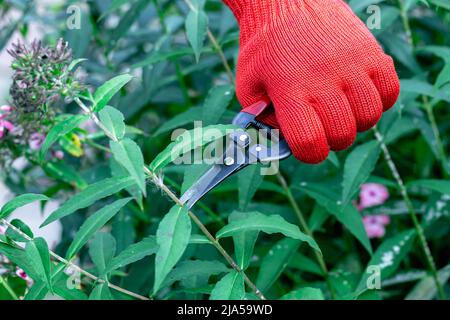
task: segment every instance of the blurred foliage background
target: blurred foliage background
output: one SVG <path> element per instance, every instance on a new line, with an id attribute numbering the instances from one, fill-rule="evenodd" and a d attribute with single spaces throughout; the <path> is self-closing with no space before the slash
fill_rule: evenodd
<path id="1" fill-rule="evenodd" d="M 135 299 L 129 292 L 157 299 L 207 299 L 210 295 L 221 298 L 256 299 L 251 282 L 269 299 L 432 299 L 449 297 L 449 252 L 450 166 L 448 157 L 450 122 L 450 2 L 446 0 L 401 0 L 397 1 L 355 0 L 349 3 L 363 21 L 373 21 L 373 4 L 381 9 L 381 27 L 371 30 L 388 53 L 394 57 L 402 86 L 401 96 L 396 106 L 384 116 L 377 129 L 359 135 L 357 143 L 347 151 L 332 154 L 326 162 L 314 166 L 302 164 L 292 158 L 281 163 L 281 175 L 262 177 L 251 167 L 228 180 L 206 197 L 193 211 L 212 234 L 224 227 L 232 216 L 277 215 L 315 239 L 321 249 L 322 255 L 297 240 L 279 234 L 271 235 L 245 230 L 239 236 L 254 238 L 249 243 L 237 236 L 221 240 L 223 248 L 234 258 L 245 256 L 250 260 L 240 266 L 251 281 L 244 286 L 244 277 L 232 269 L 225 258 L 202 236 L 194 236 L 160 291 L 153 292 L 155 268 L 155 240 L 147 237 L 156 234 L 160 222 L 173 205 L 168 196 L 161 193 L 161 184 L 176 194 L 188 187 L 204 170 L 204 166 L 167 166 L 159 177 L 160 183 L 148 183 L 147 197 L 139 196 L 120 211 L 72 261 L 94 277 L 81 273 L 81 286 L 71 291 L 64 285 L 70 277 L 62 273 L 67 261 L 52 264 L 53 275 L 49 281 L 31 265 L 31 278 L 19 275 L 21 251 L 12 243 L 32 241 L 21 238 L 5 223 L 0 252 L 4 257 L 1 267 L 0 298 L 25 297 L 31 299 L 43 298 L 50 292 L 66 299 L 96 298 L 101 299 Z M 202 120 L 209 125 L 228 123 L 241 108 L 234 96 L 234 73 L 238 51 L 239 30 L 232 14 L 219 0 L 202 1 L 176 0 L 48 1 L 2 0 L 0 4 L 0 49 L 4 52 L 10 45 L 11 37 L 25 37 L 37 27 L 44 44 L 55 45 L 60 37 L 65 39 L 73 50 L 73 59 L 85 58 L 76 75 L 88 88 L 96 88 L 117 75 L 127 73 L 135 78 L 108 102 L 124 115 L 128 136 L 138 143 L 147 165 L 171 142 L 171 131 L 180 127 L 191 129 L 195 120 Z M 45 164 L 33 161 L 33 151 L 25 151 L 26 165 L 2 168 L 1 178 L 16 195 L 31 193 L 43 194 L 62 203 L 92 184 L 111 176 L 111 160 L 106 137 L 89 121 L 63 136 L 52 152 L 62 151 L 65 157 L 54 157 Z M 62 240 L 54 250 L 58 256 L 64 256 L 85 219 L 115 199 L 126 197 L 123 191 L 60 219 L 63 226 Z M 115 246 L 106 255 L 116 256 L 137 242 L 140 254 L 121 267 L 105 273 L 91 254 Z M 60 100 L 53 107 L 61 114 L 76 114 L 80 112 L 75 102 Z M 367 290 L 366 282 L 373 273 L 369 266 L 379 266 L 381 290 Z M 15 221 L 15 226 L 26 231 L 25 222 Z M 79 18 L 80 29 L 69 29 Z M 193 225 L 192 234 L 199 235 L 201 230 Z M 115 290 L 113 283 L 128 292 Z M 11 102 L 6 95 L 1 103 Z M 186 22 L 189 15 L 195 23 Z M 101 250 L 98 243 L 106 243 Z"/>

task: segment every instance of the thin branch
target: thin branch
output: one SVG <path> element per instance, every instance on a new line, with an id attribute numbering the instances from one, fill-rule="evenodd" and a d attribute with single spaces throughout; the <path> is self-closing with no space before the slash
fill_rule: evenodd
<path id="1" fill-rule="evenodd" d="M 288 200 L 295 213 L 304 232 L 309 236 L 314 239 L 313 234 L 308 225 L 303 214 L 294 197 L 283 175 L 278 171 L 277 177 L 279 182 L 281 186 L 285 192 Z M 333 299 L 336 299 L 336 295 L 334 290 L 330 282 L 329 275 L 329 271 L 323 258 L 316 250 L 314 250 L 315 256 L 319 264 L 321 269 L 324 274 L 327 286 Z"/>
<path id="2" fill-rule="evenodd" d="M 266 299 L 259 289 L 256 286 L 236 263 L 232 258 L 209 231 L 196 215 L 191 211 L 188 212 L 190 217 L 212 244 L 221 254 L 232 267 L 243 276 L 244 280 L 247 284 L 262 301 Z M 148 167 L 144 166 L 143 169 L 146 174 L 156 186 L 162 190 L 172 201 L 181 206 L 183 206 L 183 204 L 180 200 L 158 177 L 155 173 L 151 171 Z M 114 141 L 118 139 L 103 125 L 94 112 L 82 102 L 79 98 L 75 98 L 74 100 L 86 114 L 90 116 L 95 123 L 105 134 L 109 138 Z"/>
<path id="3" fill-rule="evenodd" d="M 63 258 L 57 254 L 50 250 L 49 251 L 50 255 L 56 260 L 62 263 L 66 266 L 71 268 L 75 270 L 98 283 L 104 283 L 110 288 L 127 295 L 140 300 L 151 300 L 146 297 L 127 290 L 97 277 L 94 275 L 83 269 L 77 265 Z M 4 219 L 1 219 L 0 222 L 1 223 L 7 226 L 13 230 L 18 233 L 28 241 L 32 241 L 33 239 L 19 229 L 14 226 Z"/>
<path id="4" fill-rule="evenodd" d="M 9 285 L 6 279 L 4 279 L 1 275 L 0 278 L 0 285 L 4 285 L 3 286 L 7 291 L 11 297 L 15 300 L 17 300 L 19 299 L 17 295 L 14 291 Z"/>
<path id="5" fill-rule="evenodd" d="M 194 222 L 208 239 L 211 243 L 222 255 L 233 268 L 238 272 L 242 274 L 244 280 L 247 284 L 255 293 L 261 300 L 266 300 L 266 299 L 259 289 L 256 286 L 248 277 L 245 273 L 237 264 L 227 252 L 220 244 L 218 240 L 211 234 L 205 226 L 195 214 L 191 211 L 189 211 L 189 215 Z M 155 173 L 151 172 L 147 167 L 145 170 L 146 174 L 154 181 L 155 185 L 159 187 L 171 200 L 180 206 L 184 205 L 178 197 L 157 177 Z"/>
<path id="6" fill-rule="evenodd" d="M 441 163 L 442 168 L 443 172 L 445 178 L 448 178 L 447 159 L 446 153 L 444 148 L 439 130 L 436 121 L 433 111 L 433 107 L 426 95 L 422 95 L 421 98 L 429 121 L 436 141 L 437 155 L 438 159 Z M 403 1 L 405 0 L 398 0 L 398 4 L 400 11 L 403 27 L 406 33 L 406 41 L 410 44 L 413 51 L 416 50 L 416 45 L 414 42 L 413 34 L 408 15 L 407 9 Z"/>
<path id="7" fill-rule="evenodd" d="M 402 179 L 398 170 L 384 141 L 383 137 L 376 127 L 373 130 L 376 138 L 380 144 L 386 162 L 399 188 L 402 197 L 406 205 L 412 221 L 418 235 L 420 244 L 423 251 L 430 271 L 434 280 L 438 293 L 439 299 L 445 300 L 445 294 L 441 284 L 438 277 L 437 269 L 425 236 L 424 231 L 417 217 L 417 214 L 410 199 L 409 195 Z"/>
<path id="8" fill-rule="evenodd" d="M 235 85 L 235 81 L 233 73 L 231 68 L 227 60 L 223 50 L 220 45 L 217 39 L 209 28 L 207 30 L 207 35 L 211 43 L 218 54 L 223 66 L 225 69 L 230 82 Z M 190 10 L 196 12 L 197 10 L 190 0 L 184 0 L 185 4 L 186 3 Z"/>

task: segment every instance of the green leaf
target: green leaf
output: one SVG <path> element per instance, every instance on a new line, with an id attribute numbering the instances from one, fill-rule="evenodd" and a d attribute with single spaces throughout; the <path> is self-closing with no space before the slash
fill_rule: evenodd
<path id="1" fill-rule="evenodd" d="M 68 275 L 63 271 L 67 268 L 65 264 L 60 263 L 55 269 L 52 275 L 53 287 L 54 293 L 62 298 L 66 300 L 87 300 L 88 298 L 86 294 L 79 289 L 80 285 L 79 280 L 80 282 L 79 275 L 73 271 Z"/>
<path id="2" fill-rule="evenodd" d="M 414 188 L 418 187 L 428 189 L 444 194 L 450 194 L 450 180 L 435 180 L 430 179 L 426 180 L 418 180 L 410 182 L 407 185 L 408 188 Z"/>
<path id="3" fill-rule="evenodd" d="M 290 261 L 298 250 L 300 243 L 298 240 L 290 239 L 283 239 L 276 243 L 262 259 L 260 268 L 256 282 L 256 286 L 263 292 L 267 292 L 274 283 L 280 276 L 288 265 Z"/>
<path id="4" fill-rule="evenodd" d="M 438 76 L 435 85 L 435 87 L 439 89 L 450 82 L 450 61 L 446 63 L 446 64 Z"/>
<path id="5" fill-rule="evenodd" d="M 211 242 L 206 236 L 197 234 L 193 234 L 190 239 L 189 242 L 189 244 L 212 244 Z"/>
<path id="6" fill-rule="evenodd" d="M 304 272 L 307 272 L 321 276 L 324 276 L 323 272 L 317 263 L 313 260 L 312 259 L 297 252 L 291 260 L 289 264 L 289 268 L 294 268 Z"/>
<path id="7" fill-rule="evenodd" d="M 285 219 L 278 215 L 267 216 L 258 212 L 248 213 L 248 217 L 247 218 L 231 222 L 226 226 L 219 230 L 216 235 L 218 239 L 231 236 L 248 231 L 261 231 L 268 234 L 281 233 L 288 237 L 306 242 L 314 249 L 320 252 L 320 249 L 315 241 L 310 237 L 301 232 L 299 228 L 295 225 L 288 223 Z"/>
<path id="8" fill-rule="evenodd" d="M 247 231 L 241 232 L 234 235 L 233 236 L 234 249 L 235 249 L 236 262 L 241 269 L 243 270 L 247 269 L 251 259 L 256 241 L 259 235 L 259 231 Z M 238 223 L 243 220 L 252 216 L 252 213 L 248 213 L 235 211 L 229 215 L 229 223 L 234 222 Z"/>
<path id="9" fill-rule="evenodd" d="M 114 300 L 114 299 L 108 286 L 106 283 L 99 283 L 101 284 L 97 284 L 91 292 L 90 297 L 89 295 L 89 300 Z"/>
<path id="10" fill-rule="evenodd" d="M 100 275 L 105 274 L 106 266 L 110 263 L 114 256 L 116 251 L 116 241 L 114 237 L 110 234 L 101 232 L 96 234 L 93 239 L 89 247 L 89 254 Z"/>
<path id="11" fill-rule="evenodd" d="M 134 184 L 133 178 L 129 177 L 115 177 L 113 178 L 108 178 L 88 186 L 85 190 L 72 197 L 59 208 L 52 213 L 44 222 L 41 227 L 45 226 L 55 221 L 73 213 L 80 209 L 82 209 L 90 206 L 99 200 L 117 193 L 126 188 Z"/>
<path id="12" fill-rule="evenodd" d="M 261 173 L 262 166 L 256 164 L 247 167 L 238 174 L 239 201 L 239 210 L 246 210 L 251 200 L 254 196 L 264 179 L 264 177 Z"/>
<path id="13" fill-rule="evenodd" d="M 85 220 L 76 234 L 66 254 L 67 260 L 71 260 L 74 256 L 87 242 L 94 233 L 102 227 L 120 211 L 132 198 L 127 198 L 118 200 L 111 204 L 105 206 Z"/>
<path id="14" fill-rule="evenodd" d="M 241 273 L 239 273 L 233 270 L 221 279 L 215 286 L 211 293 L 210 300 L 243 300 L 245 296 L 245 290 L 244 279 Z"/>
<path id="15" fill-rule="evenodd" d="M 191 9 L 186 19 L 185 27 L 188 40 L 191 46 L 194 51 L 197 63 L 199 61 L 200 55 L 203 48 L 204 41 L 206 36 L 208 25 L 208 18 L 206 14 L 203 10 L 205 0 L 195 0 L 192 1 L 194 8 Z"/>
<path id="16" fill-rule="evenodd" d="M 11 214 L 13 211 L 20 207 L 22 207 L 36 201 L 46 201 L 50 199 L 44 195 L 37 194 L 33 194 L 29 193 L 31 194 L 26 194 L 18 196 L 6 203 L 0 210 L 0 218 L 4 218 Z"/>
<path id="17" fill-rule="evenodd" d="M 343 206 L 339 195 L 331 189 L 327 184 L 309 183 L 305 183 L 300 186 L 295 186 L 293 187 L 307 193 L 311 198 L 315 199 L 317 204 L 323 207 L 348 229 L 361 243 L 371 255 L 372 249 L 371 244 L 364 227 L 361 215 L 352 203 Z"/>
<path id="18" fill-rule="evenodd" d="M 34 238 L 34 236 L 32 230 L 22 221 L 18 219 L 15 219 L 10 222 L 11 226 L 12 225 L 28 236 L 30 238 Z M 19 233 L 9 227 L 6 232 L 6 236 L 14 241 L 19 242 L 27 242 L 28 240 L 23 236 Z"/>
<path id="19" fill-rule="evenodd" d="M 126 169 L 130 175 L 134 179 L 136 183 L 139 187 L 144 195 L 146 195 L 146 188 L 144 168 L 144 159 L 141 150 L 137 144 L 132 140 L 128 138 L 118 142 L 114 141 L 110 141 L 110 147 L 116 161 L 122 165 Z"/>
<path id="20" fill-rule="evenodd" d="M 184 173 L 183 181 L 180 192 L 184 193 L 198 181 L 211 167 L 210 165 L 204 163 L 202 164 L 186 166 L 186 170 L 185 168 Z"/>
<path id="21" fill-rule="evenodd" d="M 158 246 L 158 249 L 155 260 L 155 281 L 153 291 L 155 295 L 160 288 L 164 280 L 176 264 L 183 254 L 189 242 L 191 234 L 191 222 L 188 214 L 188 210 L 184 207 L 174 206 L 163 218 L 158 227 L 156 238 Z"/>
<path id="22" fill-rule="evenodd" d="M 189 260 L 188 260 L 180 262 L 176 268 L 167 276 L 162 286 L 163 287 L 167 287 L 178 281 L 182 281 L 194 277 L 204 277 L 208 278 L 213 275 L 217 275 L 228 272 L 229 270 L 223 263 L 216 261 Z"/>
<path id="23" fill-rule="evenodd" d="M 40 275 L 35 271 L 33 266 L 30 260 L 23 249 L 21 248 L 14 247 L 6 243 L 0 242 L 0 253 L 8 258 L 11 262 L 15 264 L 21 268 L 25 271 L 27 275 L 34 279 L 40 279 Z"/>
<path id="24" fill-rule="evenodd" d="M 128 176 L 129 174 L 127 170 L 114 159 L 114 157 L 110 157 L 109 161 L 110 163 L 111 175 L 114 177 L 119 177 Z M 134 183 L 129 187 L 125 190 L 131 195 L 132 195 L 139 206 L 139 208 L 142 212 L 144 210 L 143 205 L 143 195 L 141 191 L 139 186 L 135 183 Z"/>
<path id="25" fill-rule="evenodd" d="M 75 129 L 78 128 L 81 123 L 88 119 L 88 116 L 84 115 L 74 115 L 57 123 L 49 132 L 46 137 L 41 147 L 39 154 L 40 161 L 43 162 L 48 151 L 55 142 L 61 137 L 71 132 Z"/>
<path id="26" fill-rule="evenodd" d="M 360 294 L 368 289 L 368 281 L 376 272 L 378 268 L 380 272 L 381 281 L 387 278 L 395 272 L 403 258 L 407 255 L 411 248 L 416 235 L 415 230 L 407 230 L 391 238 L 386 240 L 379 246 L 369 262 L 365 271 L 359 283 L 357 290 L 357 294 Z"/>
<path id="27" fill-rule="evenodd" d="M 93 98 L 93 108 L 92 106 L 94 112 L 98 112 L 102 110 L 109 102 L 115 94 L 121 90 L 128 82 L 132 80 L 132 76 L 128 74 L 124 74 L 118 76 L 111 79 L 106 82 L 95 91 Z"/>
<path id="28" fill-rule="evenodd" d="M 104 109 L 99 112 L 99 118 L 102 123 L 111 134 L 118 140 L 122 139 L 124 136 L 126 127 L 123 114 L 115 108 L 108 106 L 107 105 Z"/>
<path id="29" fill-rule="evenodd" d="M 202 129 L 200 134 L 197 129 L 189 130 L 178 136 L 176 140 L 170 144 L 154 159 L 150 165 L 150 169 L 154 172 L 162 169 L 171 162 L 177 159 L 180 155 L 188 152 L 192 150 L 210 143 L 212 138 L 218 139 L 234 131 L 238 128 L 233 125 L 214 125 Z"/>
<path id="30" fill-rule="evenodd" d="M 24 300 L 42 300 L 46 297 L 49 292 L 46 283 L 40 280 L 39 281 L 35 281 L 31 288 L 30 287 L 24 298 Z"/>
<path id="31" fill-rule="evenodd" d="M 415 301 L 420 300 L 432 300 L 437 295 L 437 291 L 436 284 L 434 279 L 432 275 L 427 275 L 413 287 L 413 289 L 409 292 L 405 298 L 405 300 L 413 300 Z M 450 276 L 450 265 L 448 265 L 442 269 L 438 271 L 437 277 L 439 282 L 444 286 L 448 283 Z"/>
<path id="32" fill-rule="evenodd" d="M 229 84 L 227 85 L 217 86 L 212 88 L 208 94 L 208 95 L 203 106 L 203 125 L 206 126 L 216 124 L 220 119 L 226 110 L 234 95 L 234 86 Z"/>
<path id="33" fill-rule="evenodd" d="M 447 0 L 429 0 L 431 3 L 439 7 L 443 8 L 447 10 L 450 10 L 450 2 L 449 4 Z"/>
<path id="34" fill-rule="evenodd" d="M 175 60 L 192 54 L 195 52 L 190 48 L 182 48 L 176 49 L 174 48 L 170 51 L 159 51 L 159 50 L 151 52 L 148 56 L 141 61 L 131 66 L 131 69 L 135 69 L 144 67 L 148 67 L 156 64 L 162 62 Z M 212 51 L 211 48 L 203 48 L 201 53 L 210 52 Z"/>
<path id="35" fill-rule="evenodd" d="M 163 133 L 165 133 L 193 122 L 202 119 L 203 108 L 197 107 L 192 107 L 186 111 L 177 115 L 166 121 L 159 127 L 154 134 L 155 137 Z"/>
<path id="36" fill-rule="evenodd" d="M 371 141 L 355 148 L 349 155 L 346 160 L 344 167 L 344 172 L 342 186 L 343 189 L 342 194 L 342 202 L 344 206 L 348 204 L 359 190 L 360 186 L 367 180 L 374 169 L 379 157 L 381 150 L 377 141 Z"/>
<path id="37" fill-rule="evenodd" d="M 127 3 L 129 3 L 129 0 L 112 0 L 109 5 L 107 9 L 101 16 L 99 19 L 99 21 L 103 19 L 104 17 L 117 10 L 122 6 Z"/>
<path id="38" fill-rule="evenodd" d="M 79 58 L 74 60 L 69 64 L 69 65 L 67 69 L 68 72 L 69 70 L 69 72 L 74 70 L 77 66 L 83 62 L 89 60 L 85 58 Z"/>
<path id="39" fill-rule="evenodd" d="M 56 162 L 44 162 L 43 167 L 44 171 L 51 177 L 64 182 L 74 187 L 82 190 L 87 187 L 87 183 L 79 173 L 76 169 L 67 163 L 62 161 Z"/>
<path id="40" fill-rule="evenodd" d="M 133 244 L 121 252 L 115 257 L 111 261 L 108 265 L 106 269 L 105 273 L 107 273 L 138 261 L 157 252 L 158 248 L 155 237 L 154 236 L 150 236 L 137 243 Z"/>
<path id="41" fill-rule="evenodd" d="M 282 300 L 324 300 L 324 296 L 321 290 L 316 288 L 312 288 L 306 287 L 307 288 L 303 288 L 296 290 L 292 291 L 280 298 Z"/>
<path id="42" fill-rule="evenodd" d="M 51 267 L 50 254 L 46 241 L 42 238 L 36 238 L 31 241 L 27 242 L 25 249 L 25 253 L 34 271 L 38 274 L 39 278 L 45 282 L 48 289 L 52 291 L 51 271 Z"/>
<path id="43" fill-rule="evenodd" d="M 114 43 L 126 35 L 130 29 L 143 13 L 149 4 L 149 0 L 138 0 L 131 4 L 131 5 L 123 15 L 120 20 L 119 24 L 114 28 L 111 34 L 111 39 Z"/>

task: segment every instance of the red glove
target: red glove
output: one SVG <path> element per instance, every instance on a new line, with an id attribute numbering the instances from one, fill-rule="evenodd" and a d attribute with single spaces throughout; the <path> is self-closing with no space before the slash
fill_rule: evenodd
<path id="1" fill-rule="evenodd" d="M 239 60 L 237 70 L 237 94 L 242 106 L 247 107 L 263 99 L 269 98 L 273 103 L 275 111 L 258 118 L 262 121 L 280 128 L 293 152 L 298 159 L 307 163 L 318 163 L 326 159 L 330 150 L 341 150 L 350 146 L 355 140 L 357 131 L 364 131 L 374 126 L 379 120 L 383 112 L 392 107 L 399 96 L 399 83 L 392 58 L 387 56 L 362 21 L 358 19 L 344 1 L 338 0 L 224 0 L 234 13 L 239 23 L 241 31 Z"/>

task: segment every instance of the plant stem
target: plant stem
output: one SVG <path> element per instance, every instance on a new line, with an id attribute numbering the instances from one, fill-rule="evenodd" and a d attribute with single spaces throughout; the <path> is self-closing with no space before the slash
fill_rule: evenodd
<path id="1" fill-rule="evenodd" d="M 73 269 L 98 283 L 105 283 L 110 288 L 127 295 L 140 300 L 151 300 L 146 297 L 127 290 L 118 286 L 117 286 L 97 277 L 94 275 L 83 269 L 77 265 L 65 259 L 53 252 L 53 251 L 49 250 L 50 255 L 56 260 L 64 264 L 64 265 Z M 13 230 L 18 233 L 28 241 L 32 241 L 33 239 L 19 229 L 14 226 L 4 219 L 1 219 L 0 222 Z"/>
<path id="2" fill-rule="evenodd" d="M 7 290 L 10 295 L 14 300 L 18 300 L 19 299 L 15 292 L 14 291 L 9 285 L 6 279 L 4 279 L 1 275 L 0 278 L 0 285 L 3 285 L 6 290 Z"/>
<path id="3" fill-rule="evenodd" d="M 185 100 L 186 104 L 190 107 L 192 104 L 188 89 L 180 64 L 176 59 L 174 62 L 174 64 L 177 78 Z M 154 6 L 155 6 L 158 16 L 161 25 L 163 30 L 164 34 L 168 36 L 169 32 L 167 26 L 164 12 L 163 12 L 158 4 L 157 0 L 152 0 Z"/>
<path id="4" fill-rule="evenodd" d="M 196 203 L 198 204 L 197 205 L 205 211 L 210 217 L 214 222 L 218 223 L 220 227 L 224 227 L 225 225 L 224 221 L 221 218 L 218 214 L 213 211 L 206 205 L 200 201 Z M 179 190 L 181 189 L 179 185 L 174 181 L 168 177 L 166 176 L 164 176 L 164 180 L 165 180 L 172 186 L 178 189 Z"/>
<path id="5" fill-rule="evenodd" d="M 286 196 L 298 219 L 301 227 L 305 233 L 309 236 L 314 239 L 313 234 L 308 225 L 304 216 L 293 195 L 283 175 L 278 171 L 277 176 L 281 186 L 285 192 Z M 333 288 L 329 280 L 329 272 L 325 262 L 321 254 L 315 250 L 313 250 L 316 258 L 325 277 L 326 283 L 331 295 L 333 299 L 337 299 Z"/>
<path id="6" fill-rule="evenodd" d="M 432 130 L 436 140 L 436 146 L 437 148 L 439 161 L 440 161 L 442 166 L 444 177 L 448 178 L 447 167 L 447 163 L 446 165 L 447 158 L 440 134 L 433 111 L 433 108 L 426 95 L 422 95 L 422 99 L 423 105 L 426 111 L 428 119 L 430 122 Z M 405 6 L 402 0 L 398 0 L 399 7 L 401 15 L 403 26 L 406 33 L 406 39 L 411 46 L 414 51 L 416 47 L 414 42 L 413 35 L 407 11 Z"/>
<path id="7" fill-rule="evenodd" d="M 207 30 L 207 35 L 211 43 L 218 54 L 221 61 L 225 69 L 230 82 L 235 85 L 235 81 L 234 76 L 232 70 L 220 45 L 216 38 L 209 28 Z M 190 10 L 196 12 L 197 10 L 190 0 L 184 0 L 185 4 L 186 3 Z"/>
<path id="8" fill-rule="evenodd" d="M 405 5 L 404 6 L 403 0 L 398 0 L 399 8 L 402 21 L 406 34 L 406 39 L 409 44 L 413 47 L 414 47 L 412 32 L 412 29 L 411 29 L 407 11 Z"/>
<path id="9" fill-rule="evenodd" d="M 436 266 L 429 247 L 425 237 L 424 231 L 417 217 L 417 213 L 416 213 L 409 196 L 403 181 L 394 162 L 386 145 L 383 137 L 376 127 L 373 130 L 376 138 L 380 144 L 384 157 L 395 180 L 406 205 L 410 216 L 416 230 L 422 250 L 423 250 L 429 269 L 435 282 L 438 293 L 439 299 L 445 300 L 445 294 L 442 286 L 439 280 L 437 271 Z"/>
<path id="10" fill-rule="evenodd" d="M 244 280 L 247 284 L 261 300 L 266 300 L 266 299 L 259 289 L 256 286 L 248 277 L 227 252 L 220 244 L 218 240 L 210 233 L 206 227 L 195 214 L 191 211 L 189 211 L 189 216 L 199 228 L 202 232 L 209 240 L 213 246 L 217 249 L 230 265 L 238 272 L 242 274 Z M 153 180 L 155 185 L 159 187 L 173 202 L 180 206 L 184 205 L 180 200 L 156 175 L 145 166 L 145 171 L 148 176 Z"/>
<path id="11" fill-rule="evenodd" d="M 438 154 L 439 160 L 441 162 L 443 174 L 444 174 L 444 177 L 448 178 L 448 175 L 446 165 L 447 158 L 442 140 L 441 139 L 439 131 L 437 124 L 436 119 L 433 112 L 433 108 L 427 96 L 422 96 L 423 104 L 425 109 L 427 113 L 428 118 L 431 124 L 431 127 L 436 140 L 436 146 Z"/>
<path id="12" fill-rule="evenodd" d="M 232 267 L 243 276 L 244 280 L 247 284 L 262 301 L 266 299 L 262 293 L 240 268 L 232 258 L 208 230 L 205 226 L 192 211 L 188 211 L 190 217 L 212 244 L 221 254 Z M 185 205 L 180 200 L 162 181 L 157 175 L 145 166 L 142 168 L 146 174 L 156 186 L 162 190 L 172 201 L 181 206 Z M 87 115 L 89 115 L 96 124 L 105 134 L 109 138 L 114 141 L 117 141 L 113 134 L 101 123 L 96 114 L 77 97 L 74 100 Z"/>

